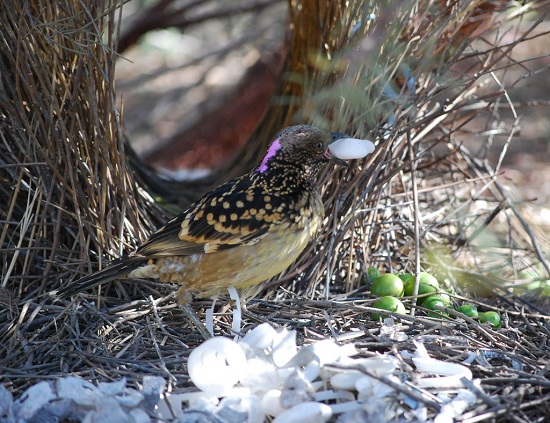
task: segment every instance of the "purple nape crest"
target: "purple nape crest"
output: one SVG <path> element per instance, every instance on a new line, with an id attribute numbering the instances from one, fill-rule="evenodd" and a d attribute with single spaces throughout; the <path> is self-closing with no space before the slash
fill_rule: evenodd
<path id="1" fill-rule="evenodd" d="M 277 152 L 281 147 L 280 140 L 278 137 L 270 146 L 258 169 L 259 173 L 263 173 L 268 170 L 268 163 L 271 158 L 274 157 Z"/>

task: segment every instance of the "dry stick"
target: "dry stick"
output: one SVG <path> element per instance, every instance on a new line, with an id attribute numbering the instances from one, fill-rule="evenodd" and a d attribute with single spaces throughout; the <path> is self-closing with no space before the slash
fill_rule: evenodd
<path id="1" fill-rule="evenodd" d="M 170 333 L 166 329 L 158 312 L 158 308 L 157 306 L 161 301 L 155 300 L 150 294 L 149 301 L 150 307 L 153 313 L 153 315 L 157 323 L 158 327 L 166 336 L 170 338 L 183 349 L 189 349 L 189 346 L 181 341 L 179 338 L 175 337 Z"/>
<path id="2" fill-rule="evenodd" d="M 489 225 L 500 212 L 507 207 L 507 201 L 503 199 L 497 206 L 489 215 L 479 227 L 477 227 L 467 239 L 459 238 L 455 244 L 455 245 L 462 246 L 472 242 L 474 240 L 486 230 Z"/>
<path id="3" fill-rule="evenodd" d="M 13 212 L 17 201 L 11 201 L 8 212 L 7 212 L 5 221 L 3 229 L 0 235 L 0 245 L 4 245 L 4 240 L 9 230 L 9 223 L 12 218 Z M 13 198 L 15 198 L 19 193 L 21 189 L 20 187 L 23 182 L 23 169 L 20 174 L 21 176 L 17 178 L 17 182 L 13 190 Z M 8 275 L 3 275 L 3 280 L 0 287 L 5 288 L 8 280 Z"/>
<path id="4" fill-rule="evenodd" d="M 20 237 L 15 248 L 15 250 L 7 270 L 4 276 L 3 275 L 4 280 L 2 283 L 2 287 L 5 287 L 10 276 L 17 262 L 17 258 L 22 250 L 22 244 L 25 238 L 25 234 L 31 225 L 31 219 L 33 218 L 34 204 L 36 200 L 39 195 L 39 191 L 35 191 L 31 199 L 32 189 L 28 193 L 27 207 L 19 223 L 20 231 Z"/>
<path id="5" fill-rule="evenodd" d="M 160 367 L 163 371 L 170 379 L 173 382 L 177 381 L 177 378 L 169 371 L 161 351 L 160 350 L 156 337 L 151 324 L 151 320 L 149 316 L 146 316 L 147 327 L 155 350 L 159 359 L 160 363 Z"/>
<path id="6" fill-rule="evenodd" d="M 515 406 L 511 406 L 508 404 L 501 405 L 493 408 L 482 414 L 469 418 L 460 421 L 463 423 L 475 423 L 492 419 L 493 422 L 496 417 L 498 417 L 508 413 L 508 417 L 516 419 L 513 421 L 522 421 L 517 419 L 517 417 L 509 414 L 513 411 L 527 409 L 533 406 L 541 404 L 544 405 L 550 400 L 550 395 L 539 399 L 527 402 L 523 402 Z"/>
<path id="7" fill-rule="evenodd" d="M 316 307 L 324 307 L 343 308 L 349 311 L 354 310 L 361 312 L 375 313 L 380 311 L 378 309 L 371 307 L 359 305 L 355 302 L 344 302 L 330 301 L 308 300 L 303 302 L 304 306 L 310 305 Z M 409 315 L 388 311 L 384 311 L 384 313 L 392 317 L 411 322 L 421 322 L 426 325 L 435 326 L 445 325 L 455 327 L 460 327 L 463 323 L 452 321 L 439 321 L 421 317 L 416 317 Z M 477 322 L 473 325 L 473 329 L 484 336 L 492 342 L 496 344 L 497 340 L 494 335 L 501 339 L 508 339 L 497 332 L 492 332 L 489 328 L 485 328 Z"/>
<path id="8" fill-rule="evenodd" d="M 325 318 L 327 325 L 335 342 L 339 342 L 339 336 L 336 331 L 332 323 L 332 319 L 328 312 L 327 312 L 326 309 L 322 310 L 323 317 Z"/>
<path id="9" fill-rule="evenodd" d="M 441 407 L 440 399 L 436 397 L 429 392 L 407 383 L 403 384 L 397 383 L 385 376 L 380 376 L 375 373 L 370 371 L 361 365 L 350 365 L 350 366 L 338 364 L 328 364 L 324 367 L 345 370 L 356 370 L 392 388 L 398 392 L 404 395 L 414 399 L 426 405 L 434 408 L 438 411 L 440 411 Z"/>
<path id="10" fill-rule="evenodd" d="M 549 276 L 550 274 L 550 267 L 542 253 L 536 239 L 529 226 L 522 217 L 521 215 L 513 205 L 499 183 L 495 180 L 495 186 L 508 203 L 510 208 L 523 227 L 530 239 L 539 260 L 543 265 Z M 502 85 L 500 81 L 492 71 L 491 73 L 492 77 L 502 89 L 510 107 L 515 119 L 511 132 L 500 155 L 499 160 L 496 167 L 496 171 L 498 171 L 502 163 L 505 154 L 513 136 L 517 132 L 513 130 L 519 127 L 519 119 L 512 102 L 507 92 Z M 506 54 L 516 45 L 532 31 L 530 30 L 524 33 L 518 41 L 510 46 L 509 50 L 504 52 L 503 55 Z M 543 17 L 541 16 L 539 19 L 531 28 L 535 28 Z M 486 167 L 489 167 L 486 162 L 485 160 Z"/>
<path id="11" fill-rule="evenodd" d="M 535 236 L 531 230 L 529 224 L 525 221 L 521 215 L 517 210 L 501 185 L 498 181 L 495 181 L 495 186 L 508 203 L 508 208 L 511 209 L 514 214 L 531 240 L 531 242 L 537 256 L 537 257 L 544 267 L 548 275 L 550 275 L 550 266 L 547 261 L 542 252 Z"/>
<path id="12" fill-rule="evenodd" d="M 525 221 L 512 202 L 500 183 L 493 176 L 494 180 L 494 185 L 507 203 L 508 207 L 514 214 L 518 220 L 529 237 L 533 248 L 537 257 L 544 267 L 548 275 L 550 275 L 550 266 L 547 261 L 543 254 L 537 241 L 535 236 L 531 230 L 529 224 Z M 474 157 L 469 158 L 481 168 L 484 169 L 490 173 L 495 174 L 493 170 L 487 162 L 485 161 L 482 162 Z"/>
<path id="13" fill-rule="evenodd" d="M 411 171 L 411 181 L 413 193 L 414 221 L 414 232 L 415 254 L 415 279 L 413 293 L 414 298 L 412 299 L 411 306 L 411 316 L 415 316 L 415 312 L 419 287 L 420 259 L 420 215 L 416 178 L 416 173 L 417 163 L 414 156 L 412 141 L 407 132 L 407 139 Z"/>
<path id="14" fill-rule="evenodd" d="M 485 403 L 493 407 L 499 406 L 500 404 L 499 402 L 492 398 L 482 390 L 473 383 L 472 381 L 465 377 L 462 377 L 460 380 L 461 383 Z"/>
<path id="15" fill-rule="evenodd" d="M 329 245 L 327 253 L 327 268 L 325 282 L 325 300 L 329 300 L 330 282 L 332 277 L 331 260 L 333 252 L 334 246 L 335 237 L 333 234 L 330 238 Z M 337 220 L 337 213 L 340 208 L 340 197 L 341 196 L 337 195 L 332 215 L 333 221 L 333 231 L 336 230 L 338 225 Z"/>

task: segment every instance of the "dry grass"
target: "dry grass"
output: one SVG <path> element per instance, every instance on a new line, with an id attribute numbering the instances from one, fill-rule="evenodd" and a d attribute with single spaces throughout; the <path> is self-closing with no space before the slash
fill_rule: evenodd
<path id="1" fill-rule="evenodd" d="M 531 74 L 530 61 L 514 60 L 514 51 L 530 38 L 549 34 L 536 31 L 549 6 L 542 1 L 487 15 L 481 26 L 471 26 L 477 2 L 447 10 L 438 1 L 422 1 L 390 8 L 382 2 L 375 7 L 359 1 L 343 12 L 334 1 L 316 10 L 291 8 L 292 50 L 278 95 L 240 161 L 228 164 L 200 187 L 204 188 L 253 165 L 275 131 L 297 120 L 378 139 L 376 154 L 350 169 L 330 169 L 324 177 L 327 220 L 323 233 L 295 265 L 265 288 L 262 300 L 251 300 L 244 330 L 262 320 L 297 328 L 305 344 L 330 335 L 344 342 L 353 342 L 363 355 L 411 348 L 410 342 L 394 343 L 378 337 L 379 323 L 369 320 L 371 299 L 364 282 L 367 265 L 386 271 L 429 269 L 455 291 L 455 302 L 465 297 L 487 309 L 498 309 L 505 317 L 504 328 L 495 331 L 474 321 L 442 321 L 416 316 L 401 317 L 408 335 L 423 339 L 435 358 L 452 361 L 462 360 L 465 350 L 498 352 L 487 364 L 472 364 L 472 371 L 492 398 L 480 398 L 479 406 L 463 421 L 498 420 L 535 421 L 547 415 L 550 392 L 548 375 L 550 326 L 546 304 L 514 296 L 508 284 L 516 279 L 518 271 L 539 263 L 550 273 L 536 229 L 527 224 L 500 179 L 500 166 L 509 144 L 519 138 L 520 120 L 512 89 Z M 189 350 L 202 340 L 179 310 L 165 286 L 149 282 L 123 283 L 66 302 L 49 297 L 48 292 L 91 270 L 102 259 L 130 249 L 163 219 L 152 198 L 139 187 L 127 165 L 113 85 L 113 50 L 118 14 L 116 4 L 64 0 L 62 6 L 46 1 L 23 7 L 15 0 L 8 0 L 9 6 L 1 9 L 0 104 L 0 193 L 6 204 L 0 211 L 0 260 L 2 275 L 0 334 L 0 382 L 17 395 L 40 379 L 76 374 L 94 381 L 125 377 L 137 384 L 145 373 L 164 376 L 172 389 L 189 387 L 185 364 Z M 229 314 L 222 309 L 216 316 L 216 331 L 222 335 L 230 332 Z M 497 161 L 488 159 L 494 142 L 503 141 Z M 311 22 L 325 22 L 322 34 Z M 180 189 L 188 193 L 198 188 L 189 184 Z M 210 302 L 194 302 L 199 311 Z M 370 12 L 377 14 L 373 22 L 366 19 Z"/>

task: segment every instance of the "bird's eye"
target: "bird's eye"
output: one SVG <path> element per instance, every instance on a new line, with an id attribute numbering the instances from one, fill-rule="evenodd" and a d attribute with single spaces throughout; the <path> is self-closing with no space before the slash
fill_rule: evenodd
<path id="1" fill-rule="evenodd" d="M 315 146 L 318 150 L 322 150 L 324 148 L 324 144 L 322 142 L 318 142 Z"/>

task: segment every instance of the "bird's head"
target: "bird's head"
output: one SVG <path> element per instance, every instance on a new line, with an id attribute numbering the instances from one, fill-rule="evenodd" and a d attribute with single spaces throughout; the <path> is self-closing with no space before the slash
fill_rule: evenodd
<path id="1" fill-rule="evenodd" d="M 346 164 L 343 159 L 356 158 L 361 157 L 349 157 L 349 149 L 346 154 L 340 154 L 341 148 L 333 149 L 337 142 L 351 140 L 370 144 L 374 148 L 370 141 L 362 140 L 355 140 L 345 133 L 331 133 L 309 125 L 298 125 L 286 128 L 279 132 L 270 146 L 265 156 L 257 169 L 258 173 L 264 173 L 274 169 L 292 168 L 314 174 L 318 173 L 330 160 L 340 164 Z M 364 157 L 367 153 L 360 156 Z"/>

